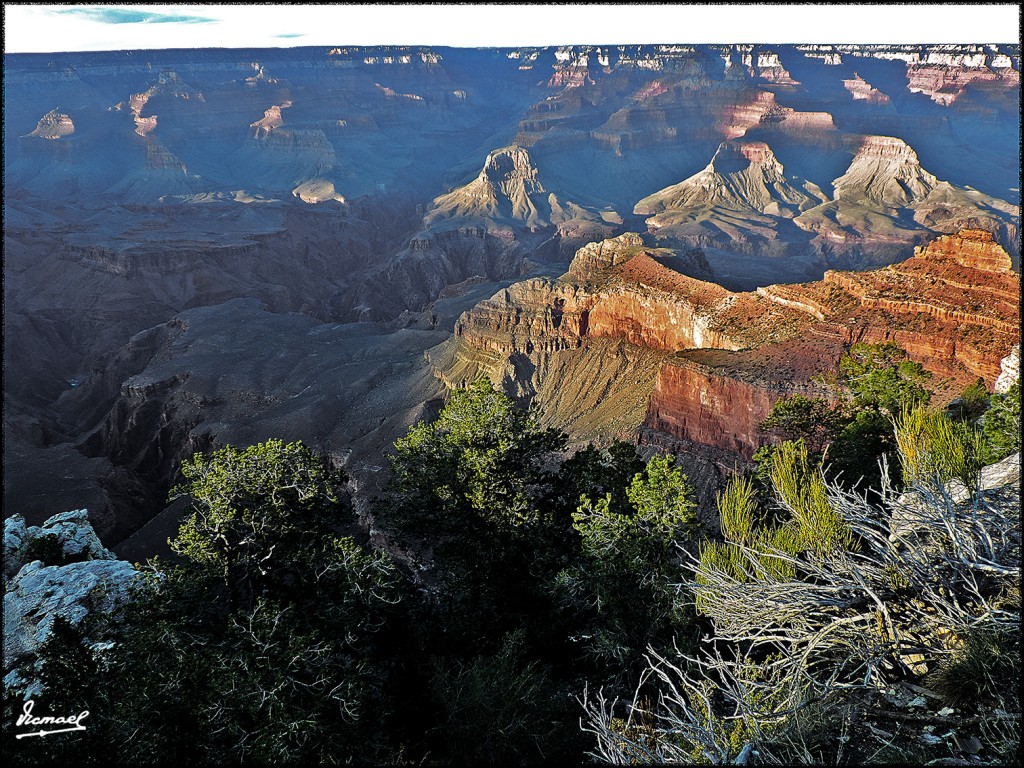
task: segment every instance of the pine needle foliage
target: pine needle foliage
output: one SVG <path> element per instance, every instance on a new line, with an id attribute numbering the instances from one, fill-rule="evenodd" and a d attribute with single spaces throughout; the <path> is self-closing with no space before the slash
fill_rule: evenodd
<path id="1" fill-rule="evenodd" d="M 942 412 L 930 410 L 920 405 L 903 407 L 893 421 L 896 439 L 899 449 L 904 480 L 907 485 L 945 483 L 953 479 L 959 480 L 970 492 L 977 491 L 985 454 L 984 438 L 978 431 L 968 424 L 950 419 Z"/>

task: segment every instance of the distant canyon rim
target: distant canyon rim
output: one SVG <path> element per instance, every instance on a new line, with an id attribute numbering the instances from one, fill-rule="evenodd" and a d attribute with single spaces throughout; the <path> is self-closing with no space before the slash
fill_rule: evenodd
<path id="1" fill-rule="evenodd" d="M 165 502 L 182 460 L 197 451 L 278 437 L 303 440 L 349 470 L 361 505 L 384 487 L 387 448 L 415 421 L 437 413 L 447 388 L 486 375 L 524 404 L 538 400 L 547 422 L 566 430 L 576 446 L 622 439 L 684 454 L 703 494 L 711 493 L 729 467 L 749 459 L 758 442 L 757 424 L 783 394 L 814 392 L 813 373 L 831 366 L 852 342 L 895 340 L 934 374 L 947 400 L 979 377 L 991 388 L 1020 334 L 1020 52 L 1018 46 L 683 45 L 491 49 L 360 47 L 8 55 L 4 56 L 4 505 L 34 525 L 60 511 L 86 507 L 104 543 L 125 558 L 151 555 L 174 532 L 180 509 Z"/>

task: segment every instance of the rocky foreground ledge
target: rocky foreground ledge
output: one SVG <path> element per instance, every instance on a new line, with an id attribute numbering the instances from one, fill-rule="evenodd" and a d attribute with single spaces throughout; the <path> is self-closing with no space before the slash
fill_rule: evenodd
<path id="1" fill-rule="evenodd" d="M 131 563 L 121 560 L 103 546 L 88 519 L 88 510 L 80 509 L 52 516 L 40 526 L 27 526 L 19 514 L 4 520 L 4 630 L 3 647 L 4 687 L 29 699 L 42 693 L 44 688 L 38 677 L 40 670 L 38 655 L 40 648 L 52 637 L 55 621 L 63 618 L 74 628 L 82 628 L 86 618 L 91 615 L 110 612 L 127 601 L 131 583 L 138 573 Z"/>

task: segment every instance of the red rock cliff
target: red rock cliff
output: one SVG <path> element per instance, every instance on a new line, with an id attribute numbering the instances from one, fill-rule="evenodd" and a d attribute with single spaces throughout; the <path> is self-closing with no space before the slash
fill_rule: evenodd
<path id="1" fill-rule="evenodd" d="M 675 437 L 731 451 L 749 459 L 760 442 L 758 424 L 766 418 L 780 394 L 757 385 L 696 365 L 665 364 L 661 369 L 651 397 L 644 426 Z"/>
<path id="2" fill-rule="evenodd" d="M 894 341 L 937 376 L 945 394 L 957 393 L 980 376 L 991 386 L 1000 372 L 1000 361 L 1019 340 L 1020 281 L 1007 255 L 987 231 L 971 230 L 939 238 L 901 264 L 866 272 L 828 272 L 823 282 L 767 286 L 755 292 L 739 293 L 674 272 L 671 252 L 645 248 L 638 236 L 629 234 L 581 248 L 568 274 L 557 280 L 534 279 L 510 287 L 461 316 L 456 329 L 464 360 L 481 352 L 498 380 L 510 369 L 530 371 L 535 392 L 541 391 L 553 355 L 572 353 L 577 370 L 598 369 L 610 372 L 597 385 L 610 397 L 624 391 L 649 400 L 641 426 L 675 439 L 713 446 L 748 459 L 762 442 L 757 427 L 780 397 L 796 392 L 814 394 L 813 375 L 832 368 L 851 343 Z M 662 355 L 656 377 L 630 380 L 628 369 L 604 358 L 633 347 Z"/>

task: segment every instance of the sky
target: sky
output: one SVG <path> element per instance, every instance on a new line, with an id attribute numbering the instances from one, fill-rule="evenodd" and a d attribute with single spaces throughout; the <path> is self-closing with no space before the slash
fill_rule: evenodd
<path id="1" fill-rule="evenodd" d="M 719 42 L 728 43 L 1018 43 L 1019 8 L 1014 4 L 905 5 L 901 6 L 814 4 L 790 5 L 601 4 L 543 5 L 384 5 L 380 4 L 310 5 L 112 4 L 73 5 L 4 3 L 4 53 L 211 47 L 271 47 L 357 45 L 539 46 L 543 45 Z"/>

